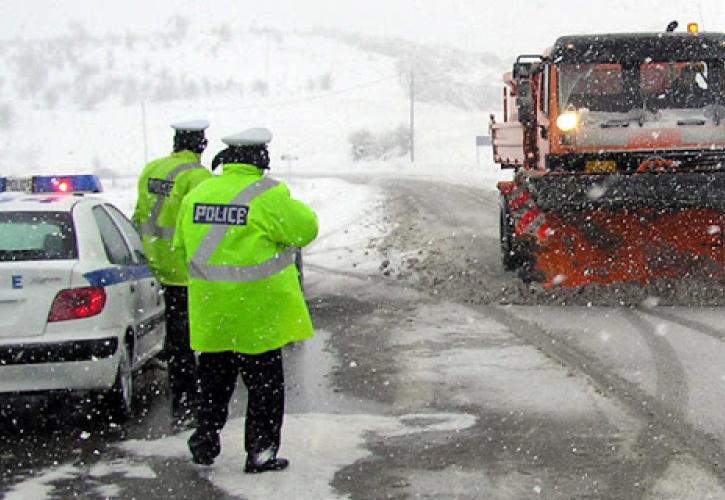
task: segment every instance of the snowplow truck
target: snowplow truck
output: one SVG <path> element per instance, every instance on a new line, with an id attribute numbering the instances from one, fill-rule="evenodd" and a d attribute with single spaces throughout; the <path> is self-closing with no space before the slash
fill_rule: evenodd
<path id="1" fill-rule="evenodd" d="M 580 287 L 591 284 L 641 283 L 690 277 L 725 284 L 725 252 L 722 235 L 725 219 L 725 34 L 700 32 L 691 24 L 685 32 L 636 33 L 563 36 L 541 55 L 520 55 L 504 79 L 502 122 L 491 115 L 490 128 L 494 161 L 506 169 L 513 169 L 513 180 L 499 182 L 501 248 L 504 268 L 517 271 L 525 281 L 539 281 L 546 287 Z"/>

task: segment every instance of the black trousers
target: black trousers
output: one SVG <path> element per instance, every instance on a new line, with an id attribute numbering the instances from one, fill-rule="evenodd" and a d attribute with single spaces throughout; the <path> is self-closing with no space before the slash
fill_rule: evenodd
<path id="1" fill-rule="evenodd" d="M 164 295 L 166 306 L 166 336 L 165 349 L 168 360 L 168 377 L 172 400 L 172 410 L 175 414 L 184 412 L 195 405 L 198 395 L 198 388 L 196 358 L 190 346 L 188 311 L 187 286 L 172 286 L 164 285 Z"/>
<path id="2" fill-rule="evenodd" d="M 201 353 L 199 357 L 199 372 L 201 391 L 201 399 L 198 414 L 198 425 L 190 443 L 210 451 L 214 457 L 219 453 L 219 433 L 227 421 L 229 403 L 236 385 L 237 377 L 241 374 L 242 379 L 248 390 L 248 398 L 245 431 L 245 449 L 248 454 L 254 454 L 269 450 L 275 453 L 279 449 L 284 409 L 284 378 L 281 349 L 255 355 L 232 352 L 210 353 Z"/>

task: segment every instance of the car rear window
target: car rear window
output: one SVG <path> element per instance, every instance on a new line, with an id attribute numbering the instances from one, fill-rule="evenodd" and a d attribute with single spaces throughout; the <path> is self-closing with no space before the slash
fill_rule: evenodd
<path id="1" fill-rule="evenodd" d="M 66 212 L 27 211 L 17 212 L 0 212 L 0 261 L 29 261 L 74 259 L 78 257 L 75 233 L 70 213 Z"/>

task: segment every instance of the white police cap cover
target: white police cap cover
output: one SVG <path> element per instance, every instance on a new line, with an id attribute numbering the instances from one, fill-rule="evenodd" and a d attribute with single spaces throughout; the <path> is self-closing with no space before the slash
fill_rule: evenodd
<path id="1" fill-rule="evenodd" d="M 172 128 L 177 131 L 184 132 L 202 132 L 209 127 L 209 122 L 206 120 L 199 119 L 201 120 L 195 120 L 176 122 L 170 124 Z"/>
<path id="2" fill-rule="evenodd" d="M 266 128 L 257 127 L 259 128 L 251 128 L 235 134 L 221 138 L 222 142 L 230 146 L 251 146 L 268 144 L 272 139 L 272 132 Z"/>

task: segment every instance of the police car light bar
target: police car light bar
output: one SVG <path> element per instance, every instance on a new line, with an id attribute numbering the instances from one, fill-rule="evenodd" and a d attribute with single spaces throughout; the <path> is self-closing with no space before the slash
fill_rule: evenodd
<path id="1" fill-rule="evenodd" d="M 65 176 L 37 176 L 22 178 L 0 178 L 0 192 L 7 191 L 16 191 L 38 193 L 97 193 L 102 192 L 102 188 L 100 180 L 96 175 L 67 175 Z"/>

